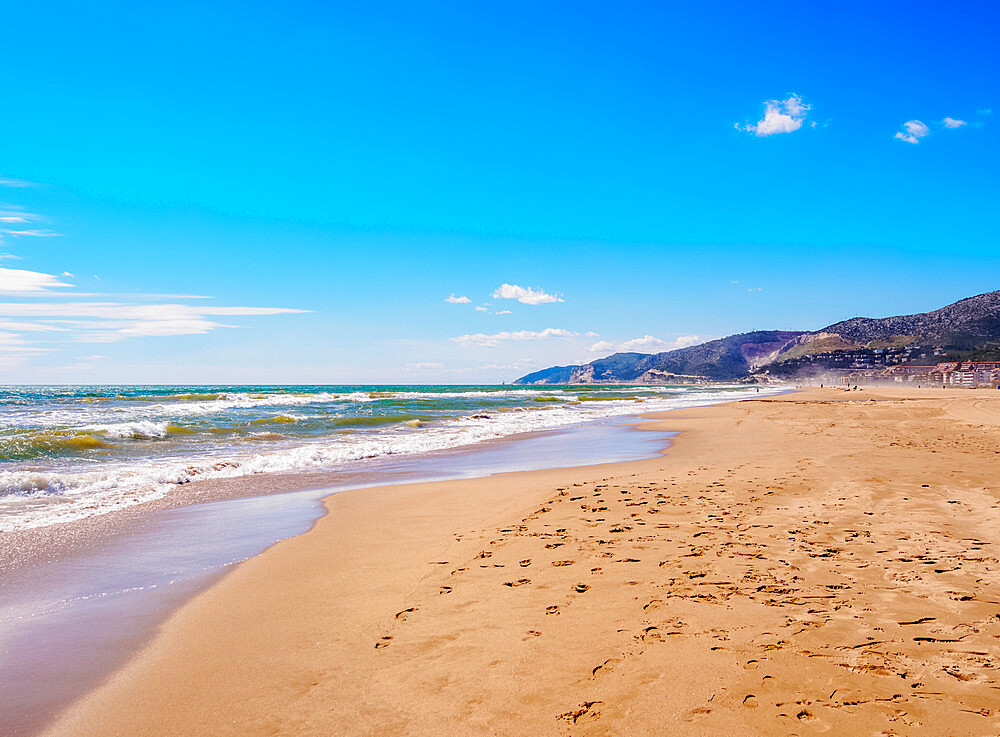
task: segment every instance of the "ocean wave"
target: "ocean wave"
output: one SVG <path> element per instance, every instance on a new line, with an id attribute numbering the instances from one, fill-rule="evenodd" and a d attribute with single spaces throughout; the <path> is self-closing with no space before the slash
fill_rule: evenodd
<path id="1" fill-rule="evenodd" d="M 139 421 L 88 426 L 84 428 L 92 432 L 101 434 L 108 438 L 142 440 L 161 439 L 166 438 L 172 426 L 176 430 L 182 428 L 167 422 L 156 422 L 148 420 L 139 420 Z"/>
<path id="2" fill-rule="evenodd" d="M 248 410 L 330 404 L 347 407 L 382 402 L 448 402 L 452 400 L 488 399 L 497 401 L 526 399 L 537 395 L 540 391 L 532 389 L 504 389 L 496 391 L 476 390 L 438 392 L 420 391 L 324 391 L 309 393 L 274 393 L 224 392 L 197 394 L 145 395 L 125 397 L 99 397 L 100 404 L 88 403 L 89 398 L 78 399 L 76 405 L 35 411 L 31 408 L 0 417 L 0 428 L 13 428 L 30 424 L 42 427 L 67 427 L 118 426 L 141 421 L 161 422 L 212 415 L 224 415 L 234 410 Z M 572 394 L 560 391 L 545 393 L 570 400 Z"/>
<path id="3" fill-rule="evenodd" d="M 638 401 L 632 397 L 620 397 L 609 401 L 537 405 L 509 412 L 480 409 L 474 414 L 425 424 L 421 416 L 396 415 L 380 429 L 297 441 L 295 446 L 259 452 L 239 453 L 231 446 L 224 457 L 217 453 L 178 460 L 153 460 L 101 463 L 99 469 L 78 472 L 0 471 L 0 532 L 31 528 L 103 514 L 164 496 L 179 485 L 195 480 L 226 478 L 265 473 L 278 473 L 341 468 L 358 461 L 396 455 L 412 455 L 460 447 L 516 434 L 553 429 L 600 418 L 700 405 L 762 395 L 748 391 L 699 391 Z M 133 438 L 154 438 L 169 431 L 169 424 L 146 421 L 101 427 L 106 437 Z M 18 505 L 18 499 L 51 502 L 37 505 Z M 259 438 L 277 440 L 285 437 L 264 431 Z M 345 422 L 364 423 L 362 418 L 344 418 Z M 377 428 L 380 417 L 371 418 Z"/>

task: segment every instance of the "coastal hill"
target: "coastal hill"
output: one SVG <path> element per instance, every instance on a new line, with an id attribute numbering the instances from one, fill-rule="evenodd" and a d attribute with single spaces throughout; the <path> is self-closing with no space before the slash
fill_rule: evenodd
<path id="1" fill-rule="evenodd" d="M 530 373 L 512 383 L 523 385 L 624 383 L 669 383 L 675 381 L 736 381 L 773 376 L 787 378 L 841 366 L 844 355 L 850 352 L 890 353 L 898 358 L 897 363 L 917 363 L 931 356 L 939 360 L 993 357 L 1000 349 L 1000 290 L 964 299 L 932 312 L 882 318 L 855 317 L 814 331 L 771 330 L 743 333 L 676 350 L 653 354 L 619 353 L 581 365 L 557 366 Z"/>

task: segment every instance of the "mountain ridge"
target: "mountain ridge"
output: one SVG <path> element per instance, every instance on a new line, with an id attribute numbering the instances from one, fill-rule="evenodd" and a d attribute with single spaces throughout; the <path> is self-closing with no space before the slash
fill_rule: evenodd
<path id="1" fill-rule="evenodd" d="M 551 367 L 530 373 L 512 382 L 519 385 L 550 384 L 666 383 L 677 380 L 714 381 L 741 381 L 768 375 L 768 366 L 796 366 L 796 359 L 835 355 L 852 350 L 903 350 L 906 346 L 918 345 L 945 352 L 965 352 L 985 349 L 1000 340 L 1000 290 L 965 298 L 933 311 L 881 318 L 853 317 L 814 331 L 790 330 L 762 330 L 736 334 L 693 346 L 654 354 L 618 353 L 584 364 Z"/>

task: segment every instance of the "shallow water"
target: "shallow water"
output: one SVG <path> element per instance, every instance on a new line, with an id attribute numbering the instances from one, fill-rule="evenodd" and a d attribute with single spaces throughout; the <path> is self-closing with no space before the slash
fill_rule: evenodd
<path id="1" fill-rule="evenodd" d="M 483 476 L 498 472 L 572 466 L 655 457 L 670 433 L 636 432 L 617 418 L 531 435 L 512 442 L 487 442 L 470 449 L 440 451 L 432 454 L 374 460 L 363 469 L 332 476 L 329 488 L 213 502 L 152 512 L 83 551 L 6 577 L 0 590 L 0 720 L 6 735 L 33 735 L 63 707 L 100 682 L 151 637 L 157 625 L 187 598 L 219 577 L 231 565 L 259 553 L 275 542 L 306 531 L 322 513 L 321 499 L 334 491 L 390 483 Z"/>
<path id="2" fill-rule="evenodd" d="M 166 496 L 185 483 L 207 479 L 236 478 L 263 473 L 291 473 L 363 469 L 372 459 L 419 456 L 528 432 L 545 431 L 602 418 L 651 412 L 768 394 L 746 387 L 646 386 L 589 386 L 578 387 L 430 386 L 25 387 L 0 388 L 0 532 L 29 529 L 103 514 Z"/>

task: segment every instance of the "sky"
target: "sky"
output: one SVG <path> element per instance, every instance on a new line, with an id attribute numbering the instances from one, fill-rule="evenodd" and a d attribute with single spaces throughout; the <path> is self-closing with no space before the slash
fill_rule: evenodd
<path id="1" fill-rule="evenodd" d="M 417 3 L 257 2 L 35 2 L 5 6 L 0 145 L 0 383 L 499 383 L 545 366 L 589 361 L 619 350 L 654 352 L 754 329 L 815 329 L 856 315 L 881 316 L 926 311 L 1000 286 L 1000 44 L 1000 6 L 993 2 L 770 3 L 589 2 Z"/>

